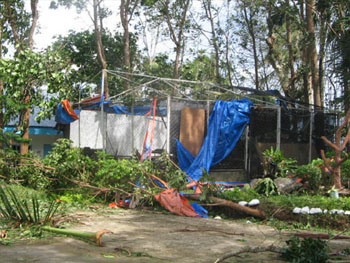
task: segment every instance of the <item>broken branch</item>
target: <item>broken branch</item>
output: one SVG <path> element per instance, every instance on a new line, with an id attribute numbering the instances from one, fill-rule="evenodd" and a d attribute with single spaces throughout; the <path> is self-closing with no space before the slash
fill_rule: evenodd
<path id="1" fill-rule="evenodd" d="M 245 247 L 241 248 L 237 251 L 228 253 L 221 257 L 217 259 L 214 263 L 218 263 L 223 261 L 228 258 L 236 256 L 243 253 L 256 253 L 267 252 L 267 251 L 271 252 L 280 253 L 282 252 L 282 248 L 281 247 L 277 247 L 273 245 L 271 245 L 264 247 L 265 246 L 249 247 Z"/>
<path id="2" fill-rule="evenodd" d="M 42 229 L 46 231 L 52 232 L 57 234 L 61 234 L 71 236 L 86 239 L 95 242 L 98 246 L 102 246 L 102 243 L 101 238 L 104 234 L 109 233 L 113 233 L 112 231 L 104 229 L 97 232 L 86 232 L 74 230 L 64 229 L 46 226 L 43 226 Z"/>
<path id="3" fill-rule="evenodd" d="M 215 197 L 210 197 L 211 200 L 215 203 L 221 204 L 221 206 L 224 206 L 229 207 L 235 210 L 252 216 L 258 218 L 265 219 L 266 217 L 265 213 L 263 211 L 256 209 L 255 209 L 240 205 L 231 201 Z M 198 200 L 200 200 L 200 196 L 196 194 L 190 194 L 185 196 L 189 198 L 189 199 Z"/>

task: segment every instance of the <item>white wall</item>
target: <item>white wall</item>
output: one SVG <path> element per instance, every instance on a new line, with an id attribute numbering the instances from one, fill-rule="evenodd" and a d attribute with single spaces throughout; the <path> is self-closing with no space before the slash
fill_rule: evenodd
<path id="1" fill-rule="evenodd" d="M 30 135 L 30 139 L 32 139 L 31 143 L 32 149 L 33 152 L 42 157 L 43 157 L 44 151 L 44 144 L 50 144 L 52 145 L 58 139 L 64 137 L 61 135 Z"/>
<path id="2" fill-rule="evenodd" d="M 97 111 L 92 111 L 82 110 L 79 116 L 80 119 L 75 121 L 71 123 L 70 128 L 70 140 L 72 140 L 75 147 L 79 147 L 83 148 L 85 147 L 89 147 L 93 149 L 102 149 L 103 147 L 102 143 L 101 124 L 101 112 Z"/>
<path id="3" fill-rule="evenodd" d="M 106 150 L 107 152 L 116 156 L 130 156 L 134 155 L 136 150 L 141 153 L 148 122 L 149 122 L 149 136 L 151 135 L 152 117 L 138 116 L 115 114 L 105 114 L 104 120 L 106 121 L 106 115 L 107 115 L 107 129 Z M 89 147 L 93 149 L 102 149 L 101 116 L 101 112 L 97 111 L 85 111 L 80 112 L 80 137 L 79 134 L 79 120 L 72 123 L 70 127 L 70 138 L 73 142 L 73 145 L 80 148 Z M 167 133 L 164 122 L 166 123 L 166 118 L 156 117 L 152 147 L 152 149 L 165 149 L 166 143 Z"/>

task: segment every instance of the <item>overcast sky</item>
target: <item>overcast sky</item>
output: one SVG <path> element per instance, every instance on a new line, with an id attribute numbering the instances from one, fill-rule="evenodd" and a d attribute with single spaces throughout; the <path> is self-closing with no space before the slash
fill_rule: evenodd
<path id="1" fill-rule="evenodd" d="M 57 9 L 50 9 L 49 7 L 52 0 L 40 0 L 39 3 L 39 27 L 35 36 L 35 47 L 41 49 L 46 47 L 54 41 L 54 37 L 58 35 L 67 35 L 70 30 L 80 31 L 93 28 L 92 22 L 87 12 L 77 13 L 75 8 L 68 9 L 61 7 Z M 111 15 L 105 22 L 106 27 L 115 30 L 117 27 L 119 17 L 116 15 Z M 107 6 L 114 11 L 118 8 L 119 4 L 118 5 L 119 0 L 109 0 L 105 1 Z"/>

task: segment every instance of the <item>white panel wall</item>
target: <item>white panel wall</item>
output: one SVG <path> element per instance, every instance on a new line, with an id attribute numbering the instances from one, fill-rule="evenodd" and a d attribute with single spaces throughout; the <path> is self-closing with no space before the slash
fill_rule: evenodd
<path id="1" fill-rule="evenodd" d="M 97 111 L 81 111 L 80 116 L 80 121 L 78 120 L 74 121 L 70 126 L 70 140 L 72 140 L 75 147 L 79 147 L 83 148 L 85 147 L 89 147 L 93 149 L 102 149 L 103 147 L 102 141 L 101 126 L 101 112 Z"/>
<path id="2" fill-rule="evenodd" d="M 107 152 L 116 156 L 131 156 L 135 154 L 136 150 L 141 153 L 146 131 L 147 131 L 147 125 L 149 122 L 149 135 L 151 137 L 152 117 L 138 116 L 115 114 L 107 114 L 107 127 L 106 150 Z M 83 148 L 85 147 L 89 147 L 93 149 L 102 149 L 101 116 L 101 112 L 91 111 L 82 111 L 80 115 L 80 146 L 79 143 L 79 121 L 76 121 L 71 124 L 70 133 L 70 138 L 75 146 Z M 156 117 L 153 140 L 152 149 L 165 149 L 167 134 L 165 126 L 166 118 Z"/>

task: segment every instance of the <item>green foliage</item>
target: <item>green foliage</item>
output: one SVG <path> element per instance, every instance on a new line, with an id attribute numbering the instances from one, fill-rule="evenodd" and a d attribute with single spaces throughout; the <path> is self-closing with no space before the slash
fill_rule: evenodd
<path id="1" fill-rule="evenodd" d="M 96 57 L 97 52 L 96 35 L 94 32 L 87 30 L 80 32 L 71 31 L 67 36 L 60 36 L 54 44 L 54 47 L 59 48 L 61 55 L 73 64 L 77 66 L 77 69 L 72 77 L 72 81 L 79 86 L 83 80 L 88 80 L 92 87 L 100 84 L 100 75 L 101 67 Z M 107 64 L 109 69 L 123 68 L 122 67 L 124 63 L 123 42 L 123 37 L 119 32 L 112 33 L 105 29 L 102 32 L 102 40 Z M 108 74 L 109 86 L 110 95 L 115 95 L 121 93 L 122 81 L 111 74 Z M 137 38 L 134 34 L 130 34 L 130 50 L 131 60 L 136 63 L 138 58 L 138 54 L 136 42 L 137 42 Z M 78 98 L 77 92 L 75 95 L 76 101 Z"/>
<path id="2" fill-rule="evenodd" d="M 127 159 L 117 160 L 110 158 L 104 159 L 99 159 L 98 164 L 98 170 L 95 175 L 94 179 L 97 184 L 101 186 L 107 186 L 120 188 L 126 191 L 129 191 L 134 187 L 127 183 L 130 182 L 136 182 L 139 176 L 140 172 L 138 168 L 140 164 L 140 162 L 134 159 L 128 160 Z"/>
<path id="3" fill-rule="evenodd" d="M 6 123 L 10 120 L 16 118 L 25 109 L 29 108 L 34 109 L 35 105 L 41 109 L 37 117 L 39 121 L 50 116 L 54 113 L 55 108 L 61 97 L 67 97 L 71 90 L 69 83 L 69 77 L 70 67 L 65 60 L 57 52 L 50 50 L 39 53 L 34 52 L 28 49 L 24 49 L 14 55 L 16 56 L 12 59 L 0 59 L 0 77 L 3 81 L 4 85 L 4 93 L 0 95 L 0 101 L 5 109 L 4 114 L 4 122 Z M 23 115 L 19 119 L 18 128 L 24 125 Z M 42 89 L 42 86 L 46 86 L 46 90 Z M 48 94 L 55 94 L 55 96 L 48 96 Z"/>
<path id="4" fill-rule="evenodd" d="M 297 263 L 324 263 L 328 262 L 329 256 L 327 253 L 328 247 L 326 242 L 319 239 L 307 238 L 302 240 L 296 237 L 292 237 L 292 239 L 286 242 L 288 247 L 282 252 L 282 258 L 290 262 Z"/>
<path id="5" fill-rule="evenodd" d="M 255 191 L 260 194 L 267 196 L 275 195 L 279 195 L 279 193 L 278 189 L 276 185 L 271 178 L 263 178 L 265 179 L 261 179 L 257 184 L 255 188 Z"/>
<path id="6" fill-rule="evenodd" d="M 324 164 L 323 160 L 319 159 L 314 159 L 311 163 L 306 165 L 298 166 L 295 172 L 297 177 L 302 178 L 304 182 L 308 182 L 308 188 L 313 191 L 318 191 L 322 183 L 324 183 L 322 179 L 323 179 L 323 172 L 321 168 Z"/>
<path id="7" fill-rule="evenodd" d="M 49 183 L 48 179 L 42 175 L 41 159 L 37 156 L 30 152 L 25 155 L 21 155 L 16 151 L 9 148 L 4 150 L 0 150 L 0 160 L 1 158 L 0 167 L 0 174 L 8 181 L 12 180 L 16 180 L 21 181 L 23 186 L 29 186 L 35 189 L 41 189 L 46 187 Z"/>
<path id="8" fill-rule="evenodd" d="M 186 174 L 172 163 L 166 153 L 164 153 L 158 158 L 151 161 L 146 161 L 142 163 L 142 169 L 147 172 L 153 174 L 167 182 L 171 187 L 179 190 L 180 189 L 185 189 L 188 182 L 186 178 L 187 178 Z"/>
<path id="9" fill-rule="evenodd" d="M 243 201 L 250 201 L 253 199 L 259 199 L 261 196 L 255 190 L 250 188 L 245 188 L 235 187 L 231 190 L 224 191 L 220 193 L 219 192 L 219 197 L 224 198 L 222 199 L 230 200 L 234 202 Z"/>
<path id="10" fill-rule="evenodd" d="M 264 177 L 270 177 L 274 178 L 279 177 L 284 177 L 294 172 L 296 160 L 291 158 L 287 158 L 283 156 L 283 153 L 279 150 L 278 149 L 274 150 L 272 146 L 271 149 L 266 149 L 263 153 L 263 159 L 262 164 L 264 171 Z"/>
<path id="11" fill-rule="evenodd" d="M 5 149 L 7 150 L 0 149 L 0 174 L 4 177 L 6 177 L 3 179 L 9 179 L 15 177 L 16 173 L 16 169 L 15 166 L 18 162 L 18 152 L 11 149 Z"/>
<path id="12" fill-rule="evenodd" d="M 8 221 L 12 221 L 20 223 L 35 224 L 45 224 L 49 223 L 52 217 L 56 213 L 59 203 L 55 201 L 51 201 L 46 207 L 40 202 L 37 196 L 33 195 L 30 202 L 26 199 L 21 199 L 17 197 L 17 193 L 9 187 L 4 187 L 0 185 L 0 214 L 4 219 Z"/>
<path id="13" fill-rule="evenodd" d="M 343 181 L 350 181 L 350 161 L 349 159 L 347 160 L 341 164 L 341 168 L 342 178 Z"/>
<path id="14" fill-rule="evenodd" d="M 322 209 L 326 209 L 330 210 L 333 209 L 337 209 L 350 210 L 350 197 L 340 197 L 339 199 L 329 198 L 328 196 L 320 195 L 299 195 L 291 194 L 289 195 L 269 196 L 267 200 L 268 202 L 272 202 L 277 207 L 286 207 L 291 209 L 291 210 L 295 207 L 302 207 L 306 206 L 313 207 L 318 207 Z"/>
<path id="15" fill-rule="evenodd" d="M 88 182 L 92 180 L 97 167 L 96 166 L 96 162 L 87 156 L 83 154 L 81 149 L 72 147 L 72 142 L 67 139 L 60 139 L 55 143 L 51 152 L 43 159 L 43 163 L 47 166 L 54 167 L 55 170 L 47 172 L 47 175 L 52 178 L 50 185 L 50 189 L 69 187 L 74 185 L 65 178 Z"/>

